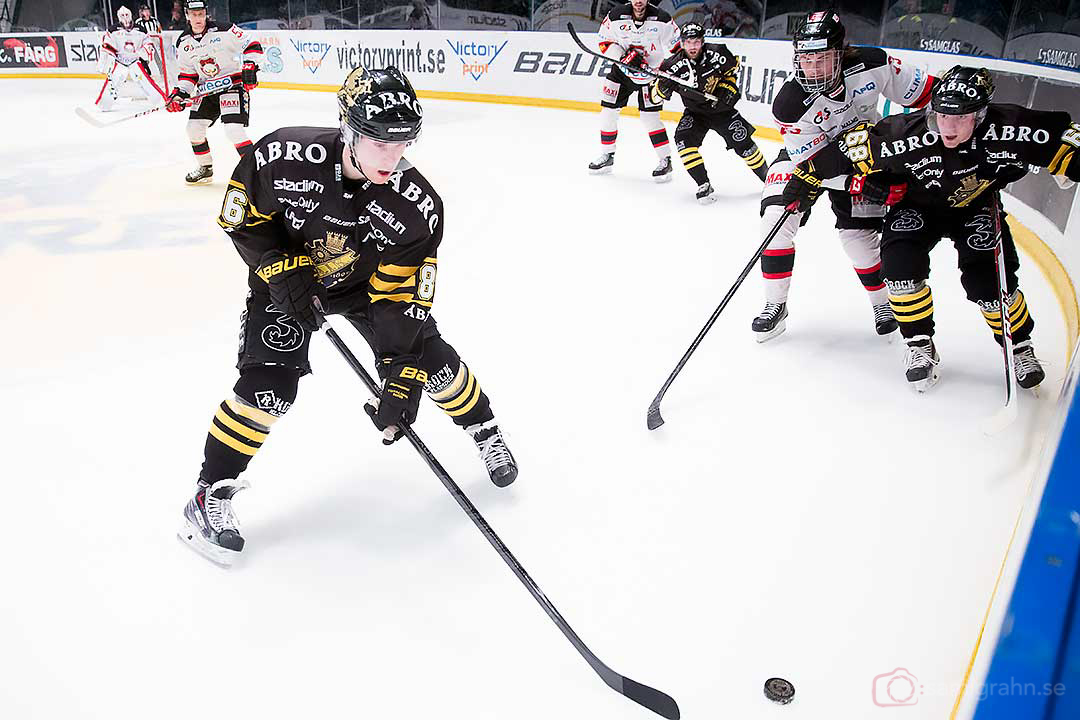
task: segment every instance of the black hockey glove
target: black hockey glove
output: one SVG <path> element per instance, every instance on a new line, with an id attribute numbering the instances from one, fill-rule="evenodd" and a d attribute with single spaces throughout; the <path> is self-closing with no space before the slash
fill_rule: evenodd
<path id="1" fill-rule="evenodd" d="M 188 94 L 178 88 L 174 88 L 166 100 L 166 105 L 165 109 L 169 112 L 180 112 L 186 109 L 187 101 L 191 98 Z"/>
<path id="2" fill-rule="evenodd" d="M 1028 171 L 1028 166 L 1007 165 L 996 167 L 996 173 L 993 182 L 993 190 L 1000 190 L 1008 186 L 1008 185 L 1021 179 L 1027 175 Z"/>
<path id="3" fill-rule="evenodd" d="M 714 107 L 721 108 L 728 108 L 734 106 L 737 99 L 737 90 L 726 84 L 719 87 L 714 94 L 717 98 L 713 103 Z"/>
<path id="4" fill-rule="evenodd" d="M 785 186 L 782 197 L 785 208 L 793 212 L 808 212 L 822 192 L 821 179 L 815 175 L 812 163 L 800 164 L 796 165 L 789 180 Z"/>
<path id="5" fill-rule="evenodd" d="M 257 65 L 252 61 L 245 61 L 242 66 L 241 81 L 244 89 L 249 91 L 258 86 L 257 71 Z"/>
<path id="6" fill-rule="evenodd" d="M 380 365 L 380 375 L 384 377 L 383 386 L 379 397 L 369 399 L 364 406 L 365 411 L 371 418 L 377 429 L 383 432 L 383 443 L 388 446 L 402 437 L 403 433 L 399 426 L 402 422 L 411 424 L 416 418 L 420 400 L 428 374 L 417 366 L 417 358 L 408 355 L 395 358 L 382 358 Z"/>
<path id="7" fill-rule="evenodd" d="M 886 177 L 879 173 L 874 173 L 867 175 L 851 175 L 846 182 L 846 188 L 849 194 L 861 196 L 867 202 L 878 205 L 892 206 L 900 202 L 907 190 L 907 183 L 898 183 L 892 182 Z"/>
<path id="8" fill-rule="evenodd" d="M 646 66 L 646 62 L 643 48 L 634 46 L 629 49 L 623 56 L 620 61 L 636 69 L 642 68 Z"/>
<path id="9" fill-rule="evenodd" d="M 275 307 L 298 322 L 306 331 L 313 332 L 321 326 L 322 319 L 314 304 L 316 297 L 324 308 L 327 304 L 327 290 L 317 279 L 314 265 L 310 257 L 303 255 L 290 257 L 278 250 L 269 250 L 262 257 L 256 274 L 267 283 L 271 299 Z"/>

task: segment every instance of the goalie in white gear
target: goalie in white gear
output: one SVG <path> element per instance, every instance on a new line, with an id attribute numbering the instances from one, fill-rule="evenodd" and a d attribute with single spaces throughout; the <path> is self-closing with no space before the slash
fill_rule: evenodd
<path id="1" fill-rule="evenodd" d="M 131 11 L 122 5 L 117 12 L 118 24 L 103 36 L 99 58 L 99 69 L 107 76 L 95 101 L 97 109 L 105 112 L 115 109 L 117 101 L 122 97 L 153 102 L 164 102 L 165 94 L 161 86 L 154 80 L 151 66 L 154 51 L 152 42 L 147 34 L 134 25 Z"/>
<path id="2" fill-rule="evenodd" d="M 654 76 L 629 70 L 614 64 L 610 69 L 601 89 L 601 155 L 588 166 L 591 174 L 609 173 L 613 167 L 620 109 L 626 106 L 630 98 L 636 94 L 641 119 L 660 162 L 652 174 L 655 182 L 668 182 L 672 176 L 669 136 L 659 114 L 664 101 L 655 101 L 650 95 L 649 88 Z M 668 13 L 645 0 L 632 0 L 611 9 L 599 29 L 601 53 L 632 66 L 655 69 L 679 47 L 679 29 Z"/>
<path id="3" fill-rule="evenodd" d="M 168 98 L 167 111 L 176 112 L 191 108 L 186 129 L 198 167 L 184 178 L 188 184 L 211 183 L 213 174 L 210 150 L 206 135 L 208 127 L 220 119 L 226 136 L 241 156 L 250 150 L 252 145 L 246 131 L 249 122 L 250 91 L 257 86 L 257 61 L 263 57 L 262 45 L 256 39 L 235 25 L 221 31 L 208 16 L 206 0 L 188 0 L 186 11 L 188 26 L 176 42 L 178 72 L 176 86 Z M 206 96 L 192 100 L 197 94 Z"/>

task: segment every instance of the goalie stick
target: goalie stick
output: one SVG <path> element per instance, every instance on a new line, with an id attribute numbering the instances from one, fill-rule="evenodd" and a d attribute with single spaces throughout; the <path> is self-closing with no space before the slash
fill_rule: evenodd
<path id="1" fill-rule="evenodd" d="M 167 107 L 167 104 L 153 106 L 124 116 L 104 121 L 96 117 L 89 111 L 82 106 L 76 107 L 75 112 L 79 117 L 94 127 L 101 128 L 107 127 L 121 123 L 159 111 Z M 240 83 L 234 83 L 227 86 L 192 96 L 184 101 L 188 106 L 197 101 L 210 96 L 220 94 L 237 87 Z"/>
<path id="2" fill-rule="evenodd" d="M 580 38 L 572 24 L 568 22 L 567 28 L 574 42 L 587 54 L 607 61 L 636 73 L 643 73 L 653 77 L 667 80 L 683 87 L 690 93 L 711 102 L 720 102 L 718 97 L 700 90 L 693 84 L 677 76 L 658 69 L 654 69 L 647 66 L 634 66 L 609 57 L 586 46 Z"/>
<path id="3" fill-rule="evenodd" d="M 675 700 L 665 693 L 637 682 L 616 672 L 606 665 L 590 650 L 562 616 L 464 493 L 453 480 L 409 424 L 402 423 L 399 428 L 454 499 L 469 517 L 559 629 L 606 684 L 619 693 L 668 720 L 680 720 L 680 711 Z M 325 323 L 323 327 L 328 338 L 371 393 L 377 396 L 381 390 L 343 340 L 329 324 Z"/>
<path id="4" fill-rule="evenodd" d="M 666 393 L 691 356 L 720 315 L 781 227 L 794 212 L 793 206 L 789 206 L 783 213 L 723 299 L 673 370 L 650 405 L 647 412 L 647 426 L 649 430 L 655 430 L 665 423 L 660 411 L 660 405 Z"/>

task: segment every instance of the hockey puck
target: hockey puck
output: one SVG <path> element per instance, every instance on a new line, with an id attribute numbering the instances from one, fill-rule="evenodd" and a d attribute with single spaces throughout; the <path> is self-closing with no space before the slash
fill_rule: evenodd
<path id="1" fill-rule="evenodd" d="M 783 705 L 790 703 L 794 697 L 795 691 L 794 687 L 792 683 L 782 678 L 769 678 L 764 685 L 764 695 L 771 701 Z"/>

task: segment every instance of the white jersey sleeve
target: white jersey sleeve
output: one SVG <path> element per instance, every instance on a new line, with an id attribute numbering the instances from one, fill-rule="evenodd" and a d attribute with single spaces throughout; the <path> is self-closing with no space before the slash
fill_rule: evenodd
<path id="1" fill-rule="evenodd" d="M 934 81 L 925 66 L 914 64 L 905 64 L 898 58 L 888 55 L 882 94 L 888 99 L 905 107 L 923 108 L 930 99 Z"/>
<path id="2" fill-rule="evenodd" d="M 632 6 L 628 3 L 611 9 L 601 25 L 599 31 L 601 52 L 610 57 L 617 59 L 633 47 L 640 48 L 649 67 L 655 69 L 679 48 L 679 29 L 669 13 L 651 4 L 647 4 L 643 20 L 634 20 Z M 641 84 L 651 82 L 651 78 L 643 75 L 639 77 L 632 74 L 630 78 Z"/>

